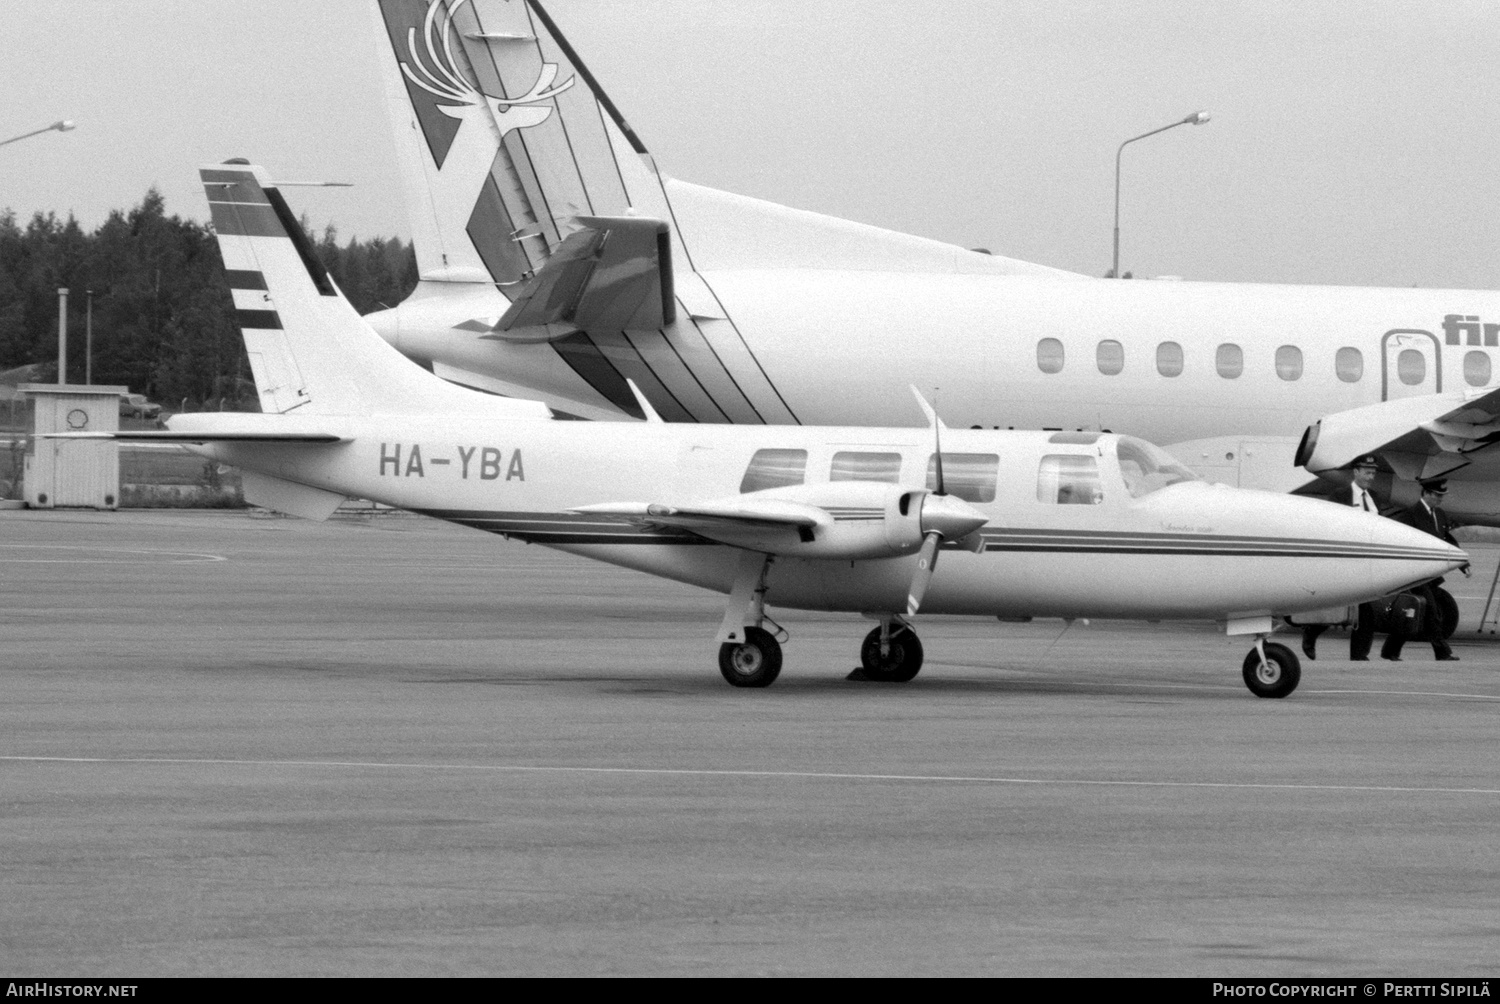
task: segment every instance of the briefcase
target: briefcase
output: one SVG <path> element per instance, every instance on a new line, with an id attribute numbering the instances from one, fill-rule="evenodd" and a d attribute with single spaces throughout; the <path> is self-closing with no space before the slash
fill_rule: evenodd
<path id="1" fill-rule="evenodd" d="M 1425 616 L 1426 598 L 1404 591 L 1393 599 L 1389 610 L 1390 626 L 1390 633 L 1408 637 L 1413 637 L 1421 634 Z"/>

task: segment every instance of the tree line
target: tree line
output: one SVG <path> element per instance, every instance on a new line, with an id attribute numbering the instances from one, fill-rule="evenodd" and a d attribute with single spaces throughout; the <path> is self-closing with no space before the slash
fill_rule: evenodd
<path id="1" fill-rule="evenodd" d="M 115 210 L 93 234 L 85 233 L 74 218 L 38 213 L 22 227 L 11 210 L 0 211 L 0 370 L 40 363 L 34 378 L 40 382 L 56 381 L 58 288 L 69 288 L 67 382 L 84 382 L 86 323 L 92 289 L 92 382 L 125 385 L 173 410 L 258 410 L 257 398 L 212 226 L 166 214 L 162 195 L 152 187 L 138 205 L 126 212 Z M 318 256 L 355 308 L 362 314 L 401 302 L 417 284 L 413 247 L 397 238 L 339 241 L 331 225 L 320 236 L 311 235 Z"/>

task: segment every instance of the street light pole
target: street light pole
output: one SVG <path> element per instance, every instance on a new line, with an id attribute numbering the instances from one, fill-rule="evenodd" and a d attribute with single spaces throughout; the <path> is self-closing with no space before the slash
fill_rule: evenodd
<path id="1" fill-rule="evenodd" d="M 86 351 L 85 384 L 92 385 L 92 289 L 86 289 L 87 300 L 86 321 Z"/>
<path id="2" fill-rule="evenodd" d="M 62 132 L 69 131 L 75 128 L 74 122 L 70 120 L 60 120 L 42 128 L 0 141 L 0 146 L 5 145 L 49 131 L 57 131 Z"/>
<path id="3" fill-rule="evenodd" d="M 1128 139 L 1121 143 L 1117 151 L 1115 174 L 1115 189 L 1112 269 L 1110 274 L 1112 278 L 1120 278 L 1119 246 L 1120 242 L 1120 200 L 1121 156 L 1126 145 L 1185 124 L 1200 125 L 1209 121 L 1211 116 L 1205 111 L 1198 111 L 1181 120 Z"/>
<path id="4" fill-rule="evenodd" d="M 67 368 L 67 313 L 69 289 L 64 286 L 57 289 L 59 300 L 58 351 L 58 385 L 67 384 L 66 372 Z"/>

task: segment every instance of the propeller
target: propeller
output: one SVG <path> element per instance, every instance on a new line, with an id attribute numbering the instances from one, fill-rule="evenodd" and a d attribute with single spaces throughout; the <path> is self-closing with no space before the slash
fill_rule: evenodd
<path id="1" fill-rule="evenodd" d="M 919 521 L 924 538 L 918 554 L 917 569 L 909 589 L 906 614 L 910 616 L 917 613 L 934 573 L 940 545 L 943 540 L 956 540 L 976 530 L 987 522 L 987 517 L 963 500 L 949 495 L 946 491 L 940 436 L 942 424 L 935 412 L 913 385 L 912 390 L 932 421 L 934 434 L 936 487 L 922 500 Z"/>

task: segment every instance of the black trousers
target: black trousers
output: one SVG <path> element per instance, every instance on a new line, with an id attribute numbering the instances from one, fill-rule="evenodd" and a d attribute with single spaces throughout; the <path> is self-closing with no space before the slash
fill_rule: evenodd
<path id="1" fill-rule="evenodd" d="M 1446 658 L 1452 654 L 1452 650 L 1442 635 L 1442 625 L 1440 609 L 1433 588 L 1437 583 L 1428 583 L 1408 591 L 1426 600 L 1426 607 L 1421 628 L 1420 640 L 1431 642 L 1435 658 Z M 1382 658 L 1392 659 L 1399 658 L 1403 646 L 1408 639 L 1404 636 L 1392 634 L 1388 637 L 1381 649 Z"/>
<path id="2" fill-rule="evenodd" d="M 1373 644 L 1375 629 L 1375 612 L 1372 604 L 1360 604 L 1357 609 L 1356 623 L 1350 637 L 1350 660 L 1367 659 Z M 1303 649 L 1315 651 L 1317 638 L 1328 629 L 1330 625 L 1316 624 L 1303 627 Z"/>

